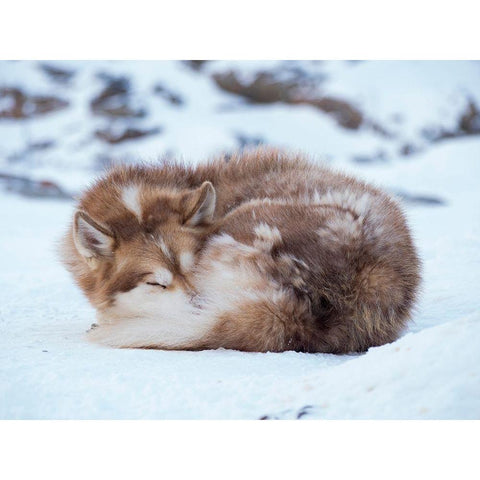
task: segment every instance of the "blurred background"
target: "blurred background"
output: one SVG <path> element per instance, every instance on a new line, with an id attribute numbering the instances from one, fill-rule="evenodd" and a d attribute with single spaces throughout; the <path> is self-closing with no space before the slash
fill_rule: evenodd
<path id="1" fill-rule="evenodd" d="M 0 187 L 26 196 L 68 198 L 75 194 L 108 165 L 119 162 L 154 161 L 164 157 L 180 157 L 189 162 L 195 162 L 213 155 L 262 144 L 301 150 L 335 166 L 355 170 L 365 167 L 410 162 L 436 145 L 457 142 L 462 138 L 480 134 L 480 62 L 454 61 L 196 61 L 0 61 Z M 430 194 L 426 191 L 398 191 L 408 202 L 442 203 L 441 192 Z"/>

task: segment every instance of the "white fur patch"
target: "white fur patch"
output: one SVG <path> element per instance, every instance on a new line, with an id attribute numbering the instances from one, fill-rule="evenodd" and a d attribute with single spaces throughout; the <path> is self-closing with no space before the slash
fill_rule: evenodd
<path id="1" fill-rule="evenodd" d="M 258 249 L 236 241 L 233 237 L 225 233 L 211 237 L 208 244 L 210 255 L 215 255 L 224 262 L 229 263 L 235 262 L 235 256 L 231 253 L 233 248 L 237 255 L 241 254 L 244 256 L 251 256 L 258 253 Z M 208 256 L 203 257 L 208 259 Z"/>
<path id="2" fill-rule="evenodd" d="M 92 341 L 114 347 L 190 348 L 209 331 L 212 325 L 212 320 L 205 316 L 200 315 L 201 311 L 192 304 L 189 297 L 183 291 L 176 289 L 172 291 L 159 291 L 145 284 L 141 284 L 128 292 L 117 294 L 113 307 L 99 313 L 98 317 L 99 325 L 88 333 L 88 338 Z"/>
<path id="3" fill-rule="evenodd" d="M 168 259 L 173 260 L 173 256 L 172 253 L 168 247 L 163 239 L 159 237 L 159 238 L 156 239 L 156 243 L 160 248 L 162 252 Z"/>
<path id="4" fill-rule="evenodd" d="M 300 197 L 280 198 L 270 198 L 254 199 L 242 205 L 251 207 L 265 205 L 308 205 L 321 206 L 334 205 L 342 208 L 351 210 L 360 216 L 366 216 L 371 212 L 372 206 L 376 201 L 375 197 L 372 193 L 363 191 L 339 190 L 331 190 L 321 194 L 316 189 Z"/>
<path id="5" fill-rule="evenodd" d="M 192 267 L 194 263 L 194 257 L 192 253 L 187 251 L 186 252 L 182 252 L 179 259 L 180 261 L 180 266 L 183 273 L 188 272 Z"/>
<path id="6" fill-rule="evenodd" d="M 330 205 L 335 205 L 342 208 L 351 210 L 357 214 L 357 215 L 364 216 L 369 213 L 373 199 L 372 195 L 368 192 L 342 191 L 330 191 L 320 196 L 316 191 L 312 198 L 312 203 L 319 206 L 327 204 Z"/>
<path id="7" fill-rule="evenodd" d="M 276 227 L 271 227 L 265 223 L 261 223 L 255 227 L 254 231 L 257 237 L 253 244 L 258 248 L 270 250 L 275 245 L 281 242 L 282 238 L 279 229 Z"/>
<path id="8" fill-rule="evenodd" d="M 140 203 L 139 194 L 139 187 L 134 185 L 129 186 L 124 188 L 122 195 L 122 200 L 126 208 L 130 211 L 135 214 L 140 222 L 142 218 L 142 211 Z"/>
<path id="9" fill-rule="evenodd" d="M 154 276 L 156 280 L 159 284 L 167 287 L 171 284 L 173 280 L 173 276 L 171 272 L 168 270 L 164 268 L 160 268 L 154 272 Z"/>
<path id="10" fill-rule="evenodd" d="M 322 227 L 315 232 L 322 238 L 334 237 L 335 239 L 352 240 L 357 240 L 361 237 L 363 230 L 363 217 L 359 217 L 355 219 L 351 213 L 347 211 L 336 212 L 333 217 L 327 219 Z"/>
<path id="11" fill-rule="evenodd" d="M 241 310 L 247 302 L 267 301 L 275 304 L 283 295 L 281 287 L 272 279 L 259 272 L 257 261 L 265 254 L 257 249 L 236 241 L 230 236 L 223 234 L 210 240 L 202 257 L 194 279 L 194 283 L 199 294 L 199 302 L 202 306 L 202 314 L 210 318 L 219 318 L 223 312 L 233 311 L 237 309 Z"/>

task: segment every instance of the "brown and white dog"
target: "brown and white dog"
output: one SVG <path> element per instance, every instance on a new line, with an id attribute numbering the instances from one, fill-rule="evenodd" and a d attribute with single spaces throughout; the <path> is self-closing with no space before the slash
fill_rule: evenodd
<path id="1" fill-rule="evenodd" d="M 301 156 L 284 154 L 275 150 L 261 149 L 235 156 L 227 162 L 222 157 L 195 168 L 172 162 L 153 167 L 139 166 L 115 168 L 83 194 L 61 249 L 63 261 L 98 312 L 97 326 L 88 332 L 92 341 L 112 346 L 175 349 L 206 349 L 222 347 L 250 351 L 296 351 L 341 353 L 360 351 L 395 340 L 409 319 L 419 283 L 419 262 L 402 210 L 387 194 L 367 184 L 312 164 Z"/>

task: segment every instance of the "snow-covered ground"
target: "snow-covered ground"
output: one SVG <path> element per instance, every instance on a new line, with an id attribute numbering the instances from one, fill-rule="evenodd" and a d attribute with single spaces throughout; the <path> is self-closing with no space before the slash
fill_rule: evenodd
<path id="1" fill-rule="evenodd" d="M 476 64 L 461 63 L 457 69 L 435 63 L 415 66 L 377 63 L 345 67 L 330 63 L 322 68 L 338 78 L 330 88 L 361 103 L 363 110 L 392 130 L 397 123 L 388 124 L 390 116 L 403 108 L 405 126 L 394 139 L 384 139 L 367 130 L 349 132 L 307 106 L 249 105 L 237 112 L 226 112 L 222 124 L 211 102 L 233 102 L 227 93 L 215 91 L 207 79 L 177 64 L 167 66 L 172 79 L 179 79 L 178 69 L 185 78 L 175 86 L 191 93 L 190 105 L 198 113 L 181 129 L 189 114 L 165 112 L 171 132 L 158 142 L 159 153 L 165 153 L 165 142 L 194 162 L 214 148 L 234 148 L 231 127 L 241 125 L 274 144 L 300 148 L 322 160 L 338 151 L 331 164 L 407 196 L 438 198 L 443 203 L 408 202 L 404 205 L 423 263 L 422 294 L 413 320 L 404 336 L 392 344 L 371 349 L 363 355 L 336 355 L 292 353 L 244 353 L 235 351 L 173 352 L 146 350 L 114 350 L 86 343 L 84 332 L 94 320 L 94 312 L 56 259 L 55 244 L 68 224 L 74 205 L 71 201 L 28 199 L 0 190 L 0 418 L 154 419 L 359 418 L 480 418 L 480 136 L 450 139 L 427 145 L 414 137 L 421 125 L 451 122 L 458 104 L 444 97 L 469 88 L 478 95 L 480 89 L 471 80 L 478 72 Z M 77 140 L 91 127 L 89 112 L 80 113 L 80 106 L 23 123 L 0 122 L 0 171 L 52 179 L 75 191 L 95 175 L 91 150 L 108 148 L 98 143 L 87 145 Z M 18 163 L 7 158 L 21 149 L 25 128 L 36 142 L 63 129 L 67 132 L 52 150 Z M 374 151 L 380 143 L 389 153 L 389 161 L 353 162 L 349 151 Z M 394 77 L 402 79 L 403 96 L 388 100 L 387 89 L 370 81 Z M 112 68 L 137 72 L 135 78 L 151 83 L 153 67 L 119 63 Z M 118 147 L 123 153 L 144 155 L 155 146 L 153 139 Z M 17 82 L 20 71 L 34 70 L 30 64 L 3 65 L 0 83 L 9 76 Z M 92 87 L 90 63 L 75 81 L 86 86 L 74 90 L 79 97 Z M 408 138 L 420 151 L 404 158 L 397 151 Z M 417 80 L 425 91 L 437 84 L 430 79 L 437 76 L 438 90 L 421 96 L 411 85 Z M 33 85 L 38 93 L 43 79 L 20 76 L 26 87 Z M 87 122 L 76 129 L 65 118 Z M 226 68 L 228 64 L 218 62 L 207 69 Z M 358 86 L 348 74 L 356 67 Z M 427 109 L 429 102 L 439 108 L 436 115 Z M 416 97 L 420 101 L 418 118 L 415 114 Z"/>

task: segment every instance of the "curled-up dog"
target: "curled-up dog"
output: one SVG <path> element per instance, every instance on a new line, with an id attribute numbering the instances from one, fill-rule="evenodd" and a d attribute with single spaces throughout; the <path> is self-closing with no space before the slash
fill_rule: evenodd
<path id="1" fill-rule="evenodd" d="M 232 157 L 227 163 L 222 157 L 195 167 L 172 162 L 154 166 L 118 167 L 99 180 L 81 197 L 70 228 L 63 241 L 61 251 L 64 263 L 97 311 L 96 327 L 88 333 L 90 340 L 113 347 L 125 347 L 197 350 L 223 347 L 248 351 L 295 351 L 341 353 L 360 351 L 396 340 L 410 318 L 420 281 L 419 260 L 401 208 L 389 195 L 365 183 L 318 166 L 299 155 L 289 155 L 273 150 L 260 149 Z"/>

